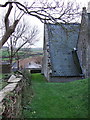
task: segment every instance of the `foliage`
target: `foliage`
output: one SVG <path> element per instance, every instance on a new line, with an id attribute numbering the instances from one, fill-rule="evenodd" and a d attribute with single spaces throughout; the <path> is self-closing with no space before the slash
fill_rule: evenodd
<path id="1" fill-rule="evenodd" d="M 22 104 L 23 108 L 28 108 L 26 107 L 27 105 L 30 101 L 33 93 L 31 87 L 31 75 L 29 71 L 25 70 L 21 73 L 23 74 L 24 82 L 23 90 L 22 97 Z"/>
<path id="2" fill-rule="evenodd" d="M 31 82 L 31 75 L 30 71 L 26 70 L 23 70 L 22 72 L 23 76 L 26 80 L 26 81 L 30 86 Z"/>
<path id="3" fill-rule="evenodd" d="M 88 114 L 88 79 L 79 80 L 71 82 L 65 83 L 47 83 L 45 79 L 42 75 L 38 74 L 33 74 L 32 77 L 32 86 L 34 94 L 34 96 L 31 103 L 27 106 L 32 109 L 22 111 L 23 112 L 24 118 L 87 118 Z"/>
<path id="4" fill-rule="evenodd" d="M 4 74 L 0 74 L 0 91 L 2 89 L 8 84 L 7 81 L 3 80 L 9 76 L 11 75 Z"/>
<path id="5" fill-rule="evenodd" d="M 8 83 L 4 81 L 3 82 L 0 78 L 0 90 L 4 88 Z"/>
<path id="6" fill-rule="evenodd" d="M 0 80 L 2 78 L 2 74 L 0 72 Z"/>

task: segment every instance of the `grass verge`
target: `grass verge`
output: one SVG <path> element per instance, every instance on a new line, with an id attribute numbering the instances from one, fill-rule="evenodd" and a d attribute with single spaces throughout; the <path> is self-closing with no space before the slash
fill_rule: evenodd
<path id="1" fill-rule="evenodd" d="M 88 116 L 88 79 L 80 80 L 75 81 L 66 83 L 50 83 L 46 82 L 45 78 L 40 74 L 33 74 L 32 77 L 32 87 L 34 95 L 31 102 L 28 104 L 27 109 L 25 109 L 23 110 L 23 114 L 24 118 L 87 118 Z"/>

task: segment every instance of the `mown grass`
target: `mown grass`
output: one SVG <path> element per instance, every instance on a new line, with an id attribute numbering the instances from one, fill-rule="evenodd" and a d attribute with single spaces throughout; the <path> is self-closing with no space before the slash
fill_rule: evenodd
<path id="1" fill-rule="evenodd" d="M 45 78 L 40 74 L 33 74 L 32 77 L 32 87 L 34 95 L 33 99 L 32 97 L 32 102 L 28 104 L 27 109 L 24 109 L 23 114 L 24 118 L 87 118 L 88 116 L 88 79 L 80 80 L 72 82 L 64 83 L 50 83 L 46 82 Z M 29 95 L 29 92 L 28 93 Z"/>

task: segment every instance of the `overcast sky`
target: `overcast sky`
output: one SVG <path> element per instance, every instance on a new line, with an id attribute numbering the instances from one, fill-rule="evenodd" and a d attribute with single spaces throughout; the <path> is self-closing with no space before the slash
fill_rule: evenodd
<path id="1" fill-rule="evenodd" d="M 29 23 L 33 25 L 37 25 L 39 27 L 40 31 L 40 36 L 41 36 L 39 41 L 36 43 L 34 47 L 43 47 L 43 29 L 44 25 L 39 21 L 41 20 L 39 20 L 34 17 L 27 16 L 26 18 L 28 22 Z M 75 1 L 80 4 L 81 9 L 83 8 L 81 7 L 86 7 L 87 9 L 88 3 L 90 0 L 69 0 L 70 1 L 76 2 Z M 34 1 L 35 0 L 18 0 L 17 1 L 22 2 L 26 1 L 24 2 L 28 1 L 30 3 Z M 9 0 L 0 0 L 0 4 L 3 3 L 4 3 Z M 66 3 L 68 0 L 64 0 Z M 53 0 L 48 0 L 51 1 Z M 13 1 L 14 1 L 15 0 L 13 0 Z M 37 1 L 39 0 L 36 0 Z M 59 1 L 60 1 L 61 0 L 59 0 Z"/>

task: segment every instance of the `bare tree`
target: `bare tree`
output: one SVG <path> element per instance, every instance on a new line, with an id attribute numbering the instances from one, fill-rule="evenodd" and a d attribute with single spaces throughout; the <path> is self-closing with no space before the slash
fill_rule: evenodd
<path id="1" fill-rule="evenodd" d="M 12 67 L 12 64 L 13 58 L 17 57 L 17 59 L 19 59 L 18 52 L 21 48 L 27 45 L 28 45 L 29 49 L 31 46 L 31 45 L 35 45 L 33 44 L 39 40 L 39 31 L 37 26 L 35 26 L 27 25 L 24 21 L 24 19 L 22 23 L 20 22 L 17 26 L 14 33 L 11 35 L 9 41 L 7 42 L 9 50 L 8 48 L 8 50 L 10 62 L 10 63 Z"/>
<path id="2" fill-rule="evenodd" d="M 12 22 L 12 24 L 10 23 L 11 21 L 10 22 L 9 17 L 13 7 L 12 3 L 10 3 L 7 11 L 4 18 L 5 30 L 3 31 L 5 31 L 3 36 L 0 42 L 0 48 L 1 48 L 12 34 L 12 32 L 13 34 L 18 23 L 24 14 L 23 12 L 17 19 Z"/>
<path id="3" fill-rule="evenodd" d="M 80 12 L 79 11 L 79 6 L 74 4 L 73 2 L 68 2 L 67 5 L 62 1 L 64 0 L 57 1 L 59 0 L 53 0 L 53 2 L 49 2 L 49 0 L 39 0 L 39 2 L 34 2 L 30 5 L 25 5 L 15 1 L 7 2 L 6 3 L 2 5 L 0 3 L 0 7 L 5 7 L 9 6 L 7 12 L 5 16 L 5 21 L 4 19 L 5 25 L 6 30 L 0 42 L 0 49 L 8 39 L 13 32 L 14 32 L 16 27 L 20 20 L 20 18 L 15 20 L 13 24 L 10 27 L 9 22 L 9 16 L 14 5 L 21 11 L 24 13 L 29 14 L 27 15 L 33 16 L 39 19 L 41 22 L 46 23 L 58 23 L 60 24 L 61 22 L 66 23 L 72 22 L 78 16 Z"/>

